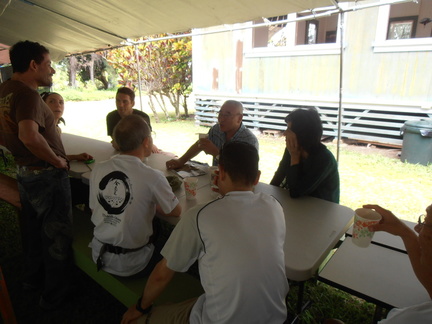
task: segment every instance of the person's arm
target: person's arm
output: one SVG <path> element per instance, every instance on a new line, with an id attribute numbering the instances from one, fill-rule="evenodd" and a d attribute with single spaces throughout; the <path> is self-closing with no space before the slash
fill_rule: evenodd
<path id="1" fill-rule="evenodd" d="M 285 148 L 283 156 L 275 173 L 270 183 L 272 185 L 276 186 L 280 186 L 285 177 L 286 173 L 286 168 L 289 167 L 290 163 L 290 157 L 289 152 Z"/>
<path id="2" fill-rule="evenodd" d="M 170 213 L 164 213 L 162 209 L 158 204 L 156 208 L 157 213 L 162 214 L 160 215 L 169 216 L 178 217 L 182 214 L 181 213 L 182 210 L 179 202 Z"/>
<path id="3" fill-rule="evenodd" d="M 38 132 L 39 126 L 35 121 L 31 120 L 21 120 L 18 124 L 19 131 L 18 136 L 20 140 L 36 157 L 49 163 L 55 167 L 61 169 L 68 169 L 68 163 L 64 158 L 57 156 L 48 144 L 44 137 Z"/>
<path id="4" fill-rule="evenodd" d="M 164 257 L 156 266 L 150 275 L 145 286 L 143 294 L 140 305 L 141 309 L 146 309 L 152 305 L 154 301 L 164 290 L 173 277 L 175 272 L 167 267 L 167 261 Z M 132 305 L 128 310 L 123 316 L 121 324 L 126 324 L 130 323 L 143 315 L 141 312 L 136 309 L 136 305 Z"/>
<path id="5" fill-rule="evenodd" d="M 176 169 L 182 167 L 185 163 L 193 158 L 201 152 L 203 150 L 198 146 L 199 142 L 200 141 L 197 141 L 189 148 L 183 156 L 178 159 L 173 159 L 166 162 L 167 169 Z"/>
<path id="6" fill-rule="evenodd" d="M 429 269 L 421 264 L 421 250 L 418 235 L 403 222 L 395 216 L 392 212 L 377 205 L 371 205 L 369 204 L 362 207 L 376 210 L 382 217 L 382 219 L 379 224 L 374 225 L 370 227 L 370 230 L 375 231 L 384 231 L 394 235 L 398 236 L 402 239 L 409 257 L 413 270 L 421 284 L 423 285 L 432 299 L 432 282 L 431 278 L 432 274 L 432 269 Z"/>
<path id="7" fill-rule="evenodd" d="M 67 155 L 68 160 L 71 161 L 85 161 L 91 159 L 93 159 L 93 157 L 87 153 L 80 153 L 82 154 L 72 155 Z"/>

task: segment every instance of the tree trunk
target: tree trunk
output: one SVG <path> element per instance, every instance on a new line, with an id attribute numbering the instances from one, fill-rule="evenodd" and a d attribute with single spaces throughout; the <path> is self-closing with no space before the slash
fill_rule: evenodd
<path id="1" fill-rule="evenodd" d="M 188 97 L 187 95 L 183 95 L 183 107 L 186 119 L 187 118 L 189 117 L 187 102 Z"/>
<path id="2" fill-rule="evenodd" d="M 69 84 L 67 84 L 71 87 L 76 88 L 76 79 L 77 67 L 78 63 L 76 57 L 74 56 L 70 56 L 69 59 L 69 66 L 70 64 L 69 73 Z"/>
<path id="3" fill-rule="evenodd" d="M 148 95 L 149 99 L 149 105 L 153 113 L 156 123 L 159 123 L 160 121 L 159 116 L 158 116 L 156 108 L 152 99 L 154 95 L 152 94 L 150 94 Z"/>

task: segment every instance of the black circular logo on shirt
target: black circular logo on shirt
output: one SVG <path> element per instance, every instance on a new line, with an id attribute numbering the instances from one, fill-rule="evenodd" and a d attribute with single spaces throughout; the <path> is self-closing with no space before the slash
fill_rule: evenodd
<path id="1" fill-rule="evenodd" d="M 106 211 L 110 214 L 121 214 L 125 209 L 131 199 L 131 186 L 129 178 L 122 172 L 118 171 L 114 171 L 103 177 L 99 184 L 98 201 Z"/>

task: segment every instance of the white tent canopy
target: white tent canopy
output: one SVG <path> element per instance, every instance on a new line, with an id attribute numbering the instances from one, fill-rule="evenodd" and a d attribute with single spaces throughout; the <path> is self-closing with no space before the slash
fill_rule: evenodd
<path id="1" fill-rule="evenodd" d="M 53 60 L 57 60 L 68 54 L 107 48 L 119 45 L 128 39 L 162 33 L 182 32 L 194 28 L 198 28 L 249 21 L 264 17 L 269 17 L 321 7 L 332 6 L 342 1 L 332 0 L 201 0 L 130 0 L 126 1 L 112 0 L 28 0 L 0 0 L 0 43 L 10 46 L 21 40 L 30 40 L 39 42 L 49 49 Z"/>

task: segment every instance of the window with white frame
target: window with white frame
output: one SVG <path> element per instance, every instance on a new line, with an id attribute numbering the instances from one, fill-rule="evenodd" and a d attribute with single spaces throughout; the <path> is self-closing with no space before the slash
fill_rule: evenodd
<path id="1" fill-rule="evenodd" d="M 432 1 L 428 0 L 420 0 L 417 2 L 411 2 L 386 5 L 379 8 L 378 23 L 374 47 L 375 52 L 419 51 L 432 50 Z"/>
<path id="2" fill-rule="evenodd" d="M 336 43 L 337 33 L 338 16 L 336 15 L 322 17 L 311 19 L 312 13 L 300 13 L 267 18 L 258 21 L 254 21 L 254 24 L 271 23 L 281 21 L 281 24 L 276 24 L 258 27 L 252 29 L 252 48 L 281 47 L 301 45 L 309 45 L 329 43 Z M 286 23 L 287 18 L 291 18 L 293 21 L 301 18 L 297 22 Z M 307 17 L 310 19 L 300 20 Z"/>

